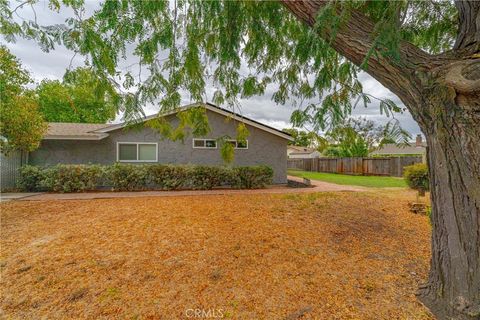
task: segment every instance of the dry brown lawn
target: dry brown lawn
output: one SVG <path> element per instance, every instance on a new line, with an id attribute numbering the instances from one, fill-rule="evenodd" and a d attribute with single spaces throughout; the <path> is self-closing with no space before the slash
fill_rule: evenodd
<path id="1" fill-rule="evenodd" d="M 29 202 L 12 202 L 1 204 L 1 318 L 10 319 L 194 319 L 191 309 L 203 309 L 206 315 L 235 319 L 430 319 L 426 309 L 416 301 L 414 294 L 418 285 L 426 278 L 430 252 L 430 227 L 426 217 L 409 213 L 407 203 L 415 198 L 414 192 L 392 191 L 353 193 L 348 192 L 289 195 L 257 195 L 199 196 Z"/>

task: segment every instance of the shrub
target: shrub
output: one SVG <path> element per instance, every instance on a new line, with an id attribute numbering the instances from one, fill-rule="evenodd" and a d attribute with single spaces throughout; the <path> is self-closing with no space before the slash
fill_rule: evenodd
<path id="1" fill-rule="evenodd" d="M 404 177 L 409 187 L 413 189 L 418 191 L 422 195 L 429 190 L 429 180 L 428 169 L 426 165 L 427 164 L 419 163 L 404 168 Z"/>
<path id="2" fill-rule="evenodd" d="M 230 183 L 234 188 L 241 188 L 250 189 L 259 188 L 263 188 L 267 185 L 272 183 L 273 171 L 270 167 L 266 166 L 247 166 L 243 167 L 237 167 L 233 168 Z"/>
<path id="3" fill-rule="evenodd" d="M 233 168 L 210 166 L 163 165 L 159 164 L 145 165 L 138 165 L 117 163 L 113 165 L 103 167 L 96 165 L 57 165 L 52 167 L 44 168 L 33 166 L 25 166 L 20 169 L 21 176 L 19 180 L 19 186 L 24 190 L 28 191 L 49 190 L 59 192 L 77 192 L 93 190 L 102 185 L 111 185 L 114 190 L 123 191 L 143 190 L 158 187 L 165 190 L 174 190 L 184 187 L 196 189 L 211 189 L 217 186 L 228 184 L 235 188 L 261 188 L 272 182 L 273 170 L 266 166 L 239 167 Z"/>
<path id="4" fill-rule="evenodd" d="M 148 165 L 147 169 L 150 181 L 150 182 L 164 190 L 175 190 L 187 185 L 188 176 L 190 171 L 188 166 L 176 165 L 166 165 L 156 164 L 154 165 Z"/>
<path id="5" fill-rule="evenodd" d="M 146 189 L 147 181 L 147 170 L 146 166 L 142 165 L 137 165 L 116 163 L 116 164 L 107 167 L 105 171 L 106 175 L 106 179 L 112 186 L 114 190 L 121 191 L 130 191 L 141 190 Z"/>
<path id="6" fill-rule="evenodd" d="M 45 175 L 44 180 L 40 183 L 48 189 L 57 192 L 82 192 L 96 189 L 102 176 L 102 167 L 95 165 L 70 165 L 60 164 L 44 170 Z"/>
<path id="7" fill-rule="evenodd" d="M 225 183 L 229 176 L 229 171 L 227 168 L 214 166 L 202 166 L 194 166 L 191 168 L 190 179 L 190 184 L 193 189 L 212 189 L 213 187 L 220 186 Z"/>
<path id="8" fill-rule="evenodd" d="M 18 182 L 19 188 L 25 191 L 39 191 L 42 187 L 42 182 L 45 178 L 45 174 L 44 169 L 36 166 L 26 165 L 19 169 L 20 176 Z"/>

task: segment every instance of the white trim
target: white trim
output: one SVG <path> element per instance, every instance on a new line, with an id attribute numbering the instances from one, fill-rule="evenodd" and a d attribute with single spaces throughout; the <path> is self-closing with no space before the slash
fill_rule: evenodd
<path id="1" fill-rule="evenodd" d="M 204 106 L 206 109 L 211 111 L 244 123 L 270 133 L 291 141 L 295 140 L 290 136 L 290 135 L 253 121 L 240 116 L 234 113 L 229 112 L 225 111 L 220 108 L 212 106 L 208 104 L 199 104 L 198 103 L 184 106 L 173 111 L 167 112 L 161 115 L 163 117 L 177 113 L 177 112 L 185 110 L 191 107 L 200 106 Z M 106 127 L 98 130 L 94 130 L 93 132 L 97 132 L 104 133 L 119 129 L 127 126 L 129 124 L 123 123 Z M 152 115 L 144 118 L 143 122 L 156 118 L 159 115 Z"/>
<path id="2" fill-rule="evenodd" d="M 130 142 L 127 141 L 123 142 L 116 142 L 116 162 L 135 163 L 158 162 L 158 143 L 150 142 Z M 136 158 L 137 160 L 121 160 L 119 158 L 119 147 L 121 144 L 125 144 L 136 145 Z M 155 160 L 139 160 L 139 145 L 143 145 L 141 144 L 148 145 L 155 145 L 156 149 L 155 156 Z"/>
<path id="3" fill-rule="evenodd" d="M 218 147 L 218 143 L 215 139 L 201 139 L 193 138 L 192 141 L 192 148 L 197 149 L 217 149 Z M 206 142 L 207 140 L 210 141 L 215 141 L 215 147 L 206 147 Z M 205 142 L 204 147 L 196 147 L 195 145 L 195 141 L 203 141 Z"/>

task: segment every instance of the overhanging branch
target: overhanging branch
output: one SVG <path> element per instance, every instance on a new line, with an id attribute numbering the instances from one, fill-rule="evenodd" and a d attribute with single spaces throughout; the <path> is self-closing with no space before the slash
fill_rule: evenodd
<path id="1" fill-rule="evenodd" d="M 396 60 L 382 55 L 370 55 L 368 62 L 368 73 L 389 89 L 396 94 L 407 104 L 414 105 L 415 96 L 418 86 L 418 80 L 416 74 L 418 70 L 425 70 L 432 67 L 432 56 L 415 46 L 403 40 L 400 44 L 400 60 Z M 351 10 L 349 20 L 337 29 L 335 35 L 326 28 L 318 35 L 329 42 L 336 51 L 359 67 L 374 45 L 375 36 L 372 34 L 375 27 L 374 22 L 360 11 L 356 10 Z M 313 28 L 315 24 L 317 15 L 320 9 L 327 5 L 329 1 L 316 0 L 312 1 L 294 1 L 282 0 L 282 2 L 287 9 L 303 22 Z"/>

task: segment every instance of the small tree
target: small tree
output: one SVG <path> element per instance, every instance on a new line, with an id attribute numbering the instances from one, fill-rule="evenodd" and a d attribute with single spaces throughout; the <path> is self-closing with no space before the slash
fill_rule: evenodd
<path id="1" fill-rule="evenodd" d="M 367 143 L 363 136 L 356 132 L 354 128 L 347 126 L 337 128 L 327 135 L 331 138 L 333 142 L 330 147 L 326 148 L 323 154 L 327 156 L 348 157 L 367 157 L 369 152 Z"/>
<path id="2" fill-rule="evenodd" d="M 326 135 L 328 141 L 330 141 L 330 146 L 325 150 L 324 155 L 330 156 L 351 157 L 365 157 L 371 152 L 381 147 L 387 143 L 393 143 L 398 145 L 407 143 L 411 136 L 406 130 L 402 129 L 398 121 L 394 120 L 388 122 L 384 125 L 378 124 L 373 121 L 362 118 L 348 118 L 341 124 L 328 131 Z"/>
<path id="3" fill-rule="evenodd" d="M 290 145 L 301 146 L 306 147 L 310 147 L 320 145 L 322 144 L 322 140 L 323 138 L 318 135 L 314 132 L 308 132 L 303 130 L 299 130 L 294 128 L 284 128 L 286 129 L 281 130 L 291 135 L 294 140 L 287 143 Z"/>
<path id="4" fill-rule="evenodd" d="M 426 165 L 427 164 L 419 163 L 404 168 L 404 177 L 409 187 L 413 189 L 418 191 L 418 195 L 425 196 L 425 192 L 429 190 L 429 182 L 428 169 Z"/>

